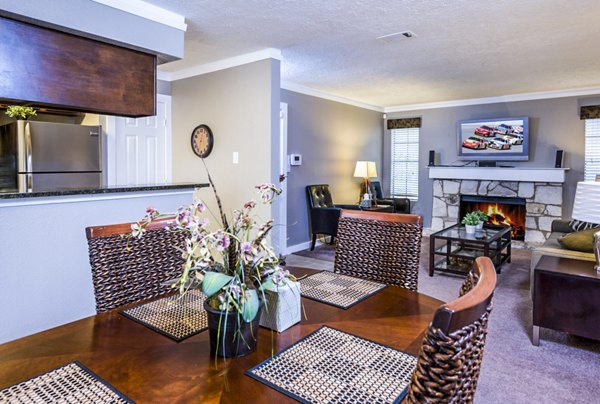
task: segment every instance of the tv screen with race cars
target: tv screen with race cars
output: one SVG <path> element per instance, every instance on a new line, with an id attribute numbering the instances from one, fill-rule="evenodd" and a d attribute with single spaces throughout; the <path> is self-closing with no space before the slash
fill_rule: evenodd
<path id="1" fill-rule="evenodd" d="M 507 161 L 525 161 L 529 159 L 528 147 L 529 143 L 529 136 L 528 117 L 516 117 L 512 118 L 502 118 L 471 120 L 459 121 L 457 126 L 458 136 L 458 154 L 460 160 L 484 160 Z"/>

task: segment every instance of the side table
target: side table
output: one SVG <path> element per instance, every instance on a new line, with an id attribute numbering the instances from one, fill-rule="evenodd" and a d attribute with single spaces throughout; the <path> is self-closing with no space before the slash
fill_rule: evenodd
<path id="1" fill-rule="evenodd" d="M 372 206 L 368 208 L 364 208 L 358 204 L 355 209 L 362 210 L 369 212 L 383 212 L 394 213 L 394 207 L 390 205 L 382 205 Z"/>
<path id="2" fill-rule="evenodd" d="M 592 339 L 600 340 L 600 273 L 596 272 L 594 268 L 595 262 L 551 256 L 542 256 L 534 270 L 533 307 L 533 323 L 532 344 L 539 347 L 539 336 L 540 326 Z"/>
<path id="3" fill-rule="evenodd" d="M 392 213 L 394 212 L 393 206 L 387 205 L 379 205 L 377 206 L 373 206 L 366 208 L 360 207 L 360 210 L 367 211 L 385 212 Z"/>

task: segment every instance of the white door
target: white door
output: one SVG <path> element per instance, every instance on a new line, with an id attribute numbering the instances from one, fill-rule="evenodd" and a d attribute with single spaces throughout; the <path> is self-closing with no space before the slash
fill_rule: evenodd
<path id="1" fill-rule="evenodd" d="M 159 94 L 157 98 L 157 115 L 152 117 L 132 118 L 115 118 L 115 177 L 117 185 L 131 185 L 158 184 L 170 182 L 172 174 L 171 169 L 172 165 L 171 154 L 171 97 Z"/>

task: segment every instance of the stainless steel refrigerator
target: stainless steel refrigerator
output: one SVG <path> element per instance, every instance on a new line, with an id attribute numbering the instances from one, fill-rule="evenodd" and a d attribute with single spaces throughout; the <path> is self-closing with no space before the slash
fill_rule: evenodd
<path id="1" fill-rule="evenodd" d="M 87 126 L 72 124 L 20 121 L 0 126 L 0 192 L 30 192 L 80 188 L 98 188 L 103 184 L 102 161 L 102 133 L 101 126 Z"/>

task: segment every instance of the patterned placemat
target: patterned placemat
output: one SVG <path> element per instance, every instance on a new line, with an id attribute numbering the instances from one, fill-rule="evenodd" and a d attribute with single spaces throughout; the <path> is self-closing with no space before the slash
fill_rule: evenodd
<path id="1" fill-rule="evenodd" d="M 305 297 L 345 309 L 346 309 L 363 300 L 388 286 L 387 285 L 379 283 L 330 272 L 323 271 L 300 280 L 301 286 L 301 295 Z"/>
<path id="2" fill-rule="evenodd" d="M 75 361 L 7 388 L 0 390 L 0 402 L 15 403 L 47 403 L 51 402 L 64 403 L 133 403 L 133 402 L 93 372 L 80 363 Z"/>
<path id="3" fill-rule="evenodd" d="M 127 309 L 120 311 L 121 314 L 144 325 L 149 328 L 166 336 L 178 342 L 207 329 L 207 314 L 203 307 L 203 304 L 206 297 L 201 291 L 195 289 L 187 292 L 183 298 L 178 294 L 176 294 L 161 298 Z"/>
<path id="4" fill-rule="evenodd" d="M 407 387 L 417 362 L 416 357 L 386 346 L 325 326 L 323 326 L 278 354 L 247 371 L 246 374 L 301 402 L 308 403 L 387 403 L 400 402 L 406 394 Z"/>

